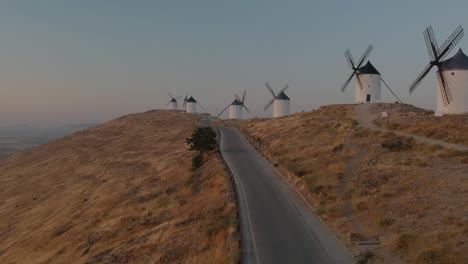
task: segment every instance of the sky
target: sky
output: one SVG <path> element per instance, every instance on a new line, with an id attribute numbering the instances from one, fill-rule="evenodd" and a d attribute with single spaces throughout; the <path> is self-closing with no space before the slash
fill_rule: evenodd
<path id="1" fill-rule="evenodd" d="M 271 97 L 264 85 L 267 80 L 276 91 L 289 84 L 287 94 L 291 99 L 291 112 L 312 110 L 322 105 L 354 102 L 354 81 L 343 94 L 339 89 L 350 73 L 343 54 L 349 47 L 356 60 L 370 43 L 375 47 L 369 59 L 381 73 L 383 78 L 403 101 L 425 108 L 434 109 L 436 100 L 436 78 L 434 69 L 411 96 L 407 88 L 429 61 L 422 33 L 427 26 L 432 25 L 439 43 L 443 42 L 457 26 L 468 27 L 468 1 L 309 1 L 204 0 L 192 1 L 174 0 L 170 1 L 146 0 L 133 1 L 111 0 L 6 0 L 0 3 L 0 126 L 23 124 L 45 126 L 107 121 L 125 114 L 164 108 L 169 100 L 168 91 L 176 96 L 188 94 L 195 97 L 211 114 L 216 115 L 234 99 L 234 94 L 247 90 L 246 105 L 252 113 L 243 113 L 246 118 L 271 116 L 271 112 L 264 112 L 263 107 Z M 382 101 L 394 102 L 395 98 L 382 86 Z M 468 49 L 466 36 L 449 56 L 459 48 Z"/>

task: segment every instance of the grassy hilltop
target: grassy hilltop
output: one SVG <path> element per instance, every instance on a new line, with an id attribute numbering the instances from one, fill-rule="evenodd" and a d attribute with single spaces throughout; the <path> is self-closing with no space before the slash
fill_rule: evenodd
<path id="1" fill-rule="evenodd" d="M 207 155 L 203 166 L 196 172 L 191 172 L 191 160 L 194 154 L 188 147 L 185 140 L 191 133 L 199 117 L 191 115 L 166 111 L 151 112 L 128 115 L 94 128 L 81 131 L 23 153 L 16 154 L 0 160 L 0 263 L 226 263 L 236 256 L 236 250 L 229 238 L 232 231 L 230 220 L 234 212 L 234 205 L 228 200 L 228 184 L 224 169 L 219 158 L 214 154 Z"/>

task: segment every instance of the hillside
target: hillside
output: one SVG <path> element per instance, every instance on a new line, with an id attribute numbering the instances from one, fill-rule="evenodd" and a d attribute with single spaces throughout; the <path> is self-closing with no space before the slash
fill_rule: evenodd
<path id="1" fill-rule="evenodd" d="M 380 117 L 375 119 L 374 124 L 387 129 L 394 130 L 403 131 L 422 136 L 453 143 L 468 145 L 468 114 L 462 115 L 447 115 L 440 117 L 435 117 L 432 112 L 409 105 L 403 104 L 374 104 L 371 111 L 378 116 L 383 111 L 387 112 L 388 116 L 387 118 Z"/>
<path id="2" fill-rule="evenodd" d="M 234 242 L 230 240 L 232 216 L 235 208 L 228 198 L 228 183 L 222 163 L 216 153 L 206 156 L 206 163 L 196 172 L 191 172 L 191 160 L 195 153 L 188 150 L 185 140 L 191 133 L 199 117 L 192 115 L 162 111 L 152 111 L 144 113 L 128 115 L 96 127 L 81 131 L 23 153 L 19 153 L 0 160 L 0 263 L 213 263 L 224 263 L 234 260 L 236 253 Z"/>
<path id="3" fill-rule="evenodd" d="M 466 253 L 468 249 L 468 229 L 466 196 L 468 192 L 468 153 L 446 149 L 439 146 L 429 145 L 398 136 L 390 132 L 384 133 L 363 128 L 356 121 L 354 105 L 336 105 L 323 107 L 313 111 L 276 119 L 257 119 L 238 122 L 226 121 L 226 124 L 239 127 L 255 146 L 277 167 L 293 186 L 302 193 L 320 216 L 355 254 L 361 254 L 368 250 L 373 250 L 365 256 L 373 263 L 468 263 Z M 380 245 L 359 245 L 363 243 L 372 243 L 380 240 Z"/>

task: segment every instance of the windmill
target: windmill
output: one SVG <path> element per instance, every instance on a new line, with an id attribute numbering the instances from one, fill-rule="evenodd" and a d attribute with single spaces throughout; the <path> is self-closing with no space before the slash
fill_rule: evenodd
<path id="1" fill-rule="evenodd" d="M 374 67 L 369 60 L 364 66 L 362 66 L 370 54 L 373 49 L 373 45 L 369 45 L 367 49 L 363 53 L 358 61 L 358 64 L 356 64 L 351 53 L 348 48 L 345 53 L 345 57 L 352 72 L 350 76 L 344 84 L 341 89 L 342 92 L 344 92 L 353 77 L 356 76 L 355 103 L 370 103 L 377 102 L 381 100 L 381 82 L 383 82 L 390 92 L 395 96 L 398 101 L 402 102 L 394 92 L 390 88 L 387 84 L 382 78 L 380 72 Z"/>
<path id="2" fill-rule="evenodd" d="M 169 92 L 170 93 L 168 93 L 171 99 L 167 104 L 168 105 L 170 110 L 178 110 L 178 101 L 176 101 L 183 97 L 181 96 L 180 96 L 176 98 Z"/>
<path id="3" fill-rule="evenodd" d="M 229 119 L 241 119 L 242 108 L 243 109 L 244 107 L 246 111 L 250 113 L 250 112 L 246 106 L 244 105 L 246 95 L 246 91 L 244 89 L 243 93 L 242 98 L 241 100 L 237 94 L 235 94 L 235 98 L 233 102 L 226 107 L 223 111 L 221 111 L 217 117 L 217 118 L 224 112 L 229 108 Z"/>
<path id="4" fill-rule="evenodd" d="M 467 75 L 468 65 L 466 56 L 461 50 L 453 57 L 447 60 L 443 60 L 453 49 L 460 41 L 464 34 L 463 28 L 459 25 L 454 31 L 439 48 L 432 28 L 432 27 L 430 25 L 423 33 L 430 59 L 429 63 L 415 80 L 409 87 L 410 95 L 434 66 L 437 66 L 437 77 L 439 92 L 437 95 L 437 104 L 436 115 L 442 115 L 445 113 L 457 113 L 468 112 L 468 105 L 467 101 L 468 93 L 467 87 L 468 83 Z"/>
<path id="5" fill-rule="evenodd" d="M 184 102 L 183 106 L 186 110 L 187 113 L 192 113 L 196 114 L 197 112 L 197 105 L 199 105 L 207 114 L 207 112 L 204 107 L 195 100 L 193 96 L 192 96 L 187 99 L 187 92 L 184 99 Z"/>
<path id="6" fill-rule="evenodd" d="M 273 103 L 273 116 L 274 118 L 289 115 L 290 109 L 290 99 L 285 93 L 285 91 L 290 87 L 287 85 L 276 94 L 275 93 L 270 86 L 268 82 L 266 82 L 265 85 L 267 89 L 271 94 L 273 98 L 265 105 L 264 110 L 266 111 Z"/>

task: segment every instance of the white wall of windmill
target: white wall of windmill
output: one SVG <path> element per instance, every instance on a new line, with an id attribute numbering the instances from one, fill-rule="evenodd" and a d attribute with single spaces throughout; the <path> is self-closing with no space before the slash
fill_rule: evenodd
<path id="1" fill-rule="evenodd" d="M 363 88 L 361 90 L 360 83 L 356 77 L 356 91 L 355 102 L 357 103 L 373 103 L 381 101 L 381 76 L 377 74 L 363 74 L 359 75 Z M 367 100 L 368 95 L 370 95 L 370 102 Z"/>
<path id="2" fill-rule="evenodd" d="M 189 113 L 197 113 L 197 106 L 196 102 L 187 102 L 186 105 L 186 112 Z"/>
<path id="3" fill-rule="evenodd" d="M 440 88 L 440 83 L 438 80 L 437 101 L 436 115 L 451 114 L 459 114 L 468 113 L 468 70 L 449 70 L 444 72 L 444 76 L 448 84 L 451 95 L 453 99 L 447 106 L 444 106 L 442 95 Z M 437 73 L 437 77 L 439 80 L 439 76 Z"/>
<path id="4" fill-rule="evenodd" d="M 241 119 L 241 112 L 242 106 L 240 105 L 230 105 L 229 110 L 229 119 Z"/>
<path id="5" fill-rule="evenodd" d="M 170 102 L 169 105 L 169 109 L 172 110 L 177 110 L 178 108 L 177 102 Z"/>
<path id="6" fill-rule="evenodd" d="M 289 115 L 290 111 L 290 101 L 288 100 L 280 100 L 276 99 L 273 103 L 273 117 L 280 117 Z"/>

